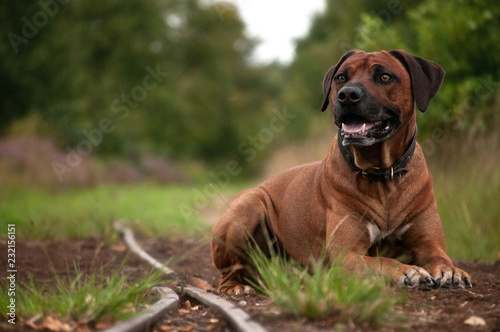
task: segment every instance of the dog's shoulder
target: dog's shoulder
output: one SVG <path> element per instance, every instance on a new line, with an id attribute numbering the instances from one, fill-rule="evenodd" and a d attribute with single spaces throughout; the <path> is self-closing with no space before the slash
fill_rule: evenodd
<path id="1" fill-rule="evenodd" d="M 324 161 L 317 161 L 293 167 L 278 174 L 268 179 L 259 185 L 258 187 L 268 192 L 278 192 L 278 194 L 283 194 L 288 188 L 309 187 L 315 183 L 315 178 L 323 174 Z"/>

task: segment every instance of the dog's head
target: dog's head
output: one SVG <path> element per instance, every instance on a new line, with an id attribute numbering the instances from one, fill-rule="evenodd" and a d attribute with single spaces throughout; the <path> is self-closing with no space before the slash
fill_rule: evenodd
<path id="1" fill-rule="evenodd" d="M 324 78 L 323 87 L 324 98 L 322 107 L 322 111 L 326 110 L 331 99 L 333 115 L 344 145 L 363 146 L 369 146 L 387 139 L 393 134 L 400 125 L 414 120 L 414 104 L 423 112 L 427 109 L 430 100 L 438 91 L 444 78 L 445 72 L 437 63 L 420 58 L 401 50 L 393 50 L 370 53 L 366 53 L 362 51 L 351 51 L 343 55 L 339 62 L 328 71 Z"/>

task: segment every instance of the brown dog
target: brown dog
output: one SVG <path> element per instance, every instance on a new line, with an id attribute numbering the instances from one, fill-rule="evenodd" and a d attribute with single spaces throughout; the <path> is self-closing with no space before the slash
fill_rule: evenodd
<path id="1" fill-rule="evenodd" d="M 245 258 L 245 253 L 250 247 L 250 236 L 262 249 L 266 249 L 264 233 L 268 232 L 287 256 L 306 267 L 312 258 L 317 258 L 326 251 L 327 259 L 341 261 L 345 269 L 358 273 L 372 271 L 389 278 L 398 285 L 444 287 L 471 287 L 470 275 L 455 266 L 445 252 L 444 235 L 433 192 L 432 179 L 420 147 L 416 142 L 417 131 L 415 105 L 423 112 L 441 85 L 445 72 L 438 64 L 399 50 L 372 53 L 349 51 L 326 74 L 323 85 L 323 112 L 328 106 L 331 94 L 332 114 L 339 132 L 324 160 L 293 168 L 268 180 L 257 187 L 244 191 L 238 195 L 213 229 L 212 254 L 214 262 L 222 275 L 219 290 L 236 294 L 250 291 L 245 278 L 252 278 L 252 270 Z M 408 265 L 395 259 L 404 255 L 408 258 Z"/>

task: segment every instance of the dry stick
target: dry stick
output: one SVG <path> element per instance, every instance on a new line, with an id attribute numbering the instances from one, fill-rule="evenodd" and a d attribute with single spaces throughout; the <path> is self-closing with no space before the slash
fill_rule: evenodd
<path id="1" fill-rule="evenodd" d="M 152 292 L 160 293 L 161 299 L 145 310 L 138 316 L 125 320 L 106 330 L 103 332 L 139 332 L 148 330 L 170 309 L 178 306 L 179 301 L 179 297 L 172 289 L 165 287 L 153 287 Z"/>
<path id="2" fill-rule="evenodd" d="M 152 257 L 139 246 L 135 240 L 133 233 L 130 229 L 124 226 L 121 222 L 118 221 L 114 223 L 114 228 L 119 231 L 122 235 L 123 239 L 130 249 L 141 258 L 145 260 L 149 263 L 154 267 L 162 270 L 167 275 L 172 275 L 176 273 L 169 268 L 162 264 Z"/>
<path id="3" fill-rule="evenodd" d="M 228 322 L 238 331 L 243 332 L 266 332 L 266 329 L 256 322 L 252 321 L 250 315 L 232 303 L 227 301 L 220 297 L 205 291 L 199 288 L 191 287 L 185 287 L 184 289 L 185 293 L 206 305 L 217 308 Z"/>
<path id="4" fill-rule="evenodd" d="M 244 311 L 233 304 L 213 294 L 208 293 L 200 288 L 190 287 L 183 288 L 187 294 L 208 306 L 211 306 L 219 310 L 221 313 L 234 329 L 239 332 L 265 332 L 268 331 L 259 324 L 251 320 L 250 316 Z M 139 247 L 134 238 L 132 231 L 119 222 L 115 222 L 114 226 L 122 235 L 125 242 L 134 253 L 135 253 L 155 267 L 160 268 L 168 275 L 176 273 L 173 270 L 169 269 L 161 264 Z M 126 330 L 117 330 L 111 332 L 122 332 Z"/>

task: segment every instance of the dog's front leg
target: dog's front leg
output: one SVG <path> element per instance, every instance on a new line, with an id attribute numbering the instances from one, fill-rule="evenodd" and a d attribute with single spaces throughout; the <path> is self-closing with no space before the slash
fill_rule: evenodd
<path id="1" fill-rule="evenodd" d="M 352 252 L 345 253 L 342 265 L 346 270 L 358 274 L 372 273 L 383 276 L 398 286 L 419 287 L 419 286 L 430 287 L 435 286 L 436 282 L 428 271 L 420 266 L 404 264 L 392 258 L 380 257 L 374 257 L 357 254 Z"/>
<path id="2" fill-rule="evenodd" d="M 247 254 L 249 249 L 252 244 L 261 245 L 257 242 L 256 235 L 259 227 L 263 226 L 268 216 L 264 194 L 260 191 L 255 189 L 251 189 L 242 192 L 232 201 L 229 207 L 219 220 L 215 226 L 212 233 L 213 237 L 211 245 L 212 255 L 213 260 L 221 275 L 221 280 L 219 286 L 219 291 L 233 294 L 248 293 L 253 291 L 246 280 L 252 277 L 252 269 L 247 260 Z"/>
<path id="3" fill-rule="evenodd" d="M 371 273 L 383 276 L 398 286 L 407 286 L 411 287 L 424 286 L 434 286 L 436 283 L 431 274 L 425 269 L 419 266 L 404 264 L 392 258 L 367 256 L 368 251 L 372 244 L 372 240 L 369 229 L 361 218 L 352 216 L 355 214 L 351 213 L 346 216 L 330 223 L 327 232 L 328 236 L 327 243 L 328 243 L 327 252 L 330 260 L 334 263 L 339 263 L 348 271 L 357 274 L 367 274 Z"/>
<path id="4" fill-rule="evenodd" d="M 402 240 L 408 248 L 410 248 L 415 258 L 415 263 L 425 268 L 433 277 L 436 281 L 438 286 L 449 288 L 468 288 L 472 287 L 471 278 L 468 273 L 454 266 L 451 260 L 445 252 L 445 241 L 440 218 L 437 211 L 432 210 L 428 213 L 421 213 L 419 217 L 412 221 L 406 232 L 402 236 Z"/>

